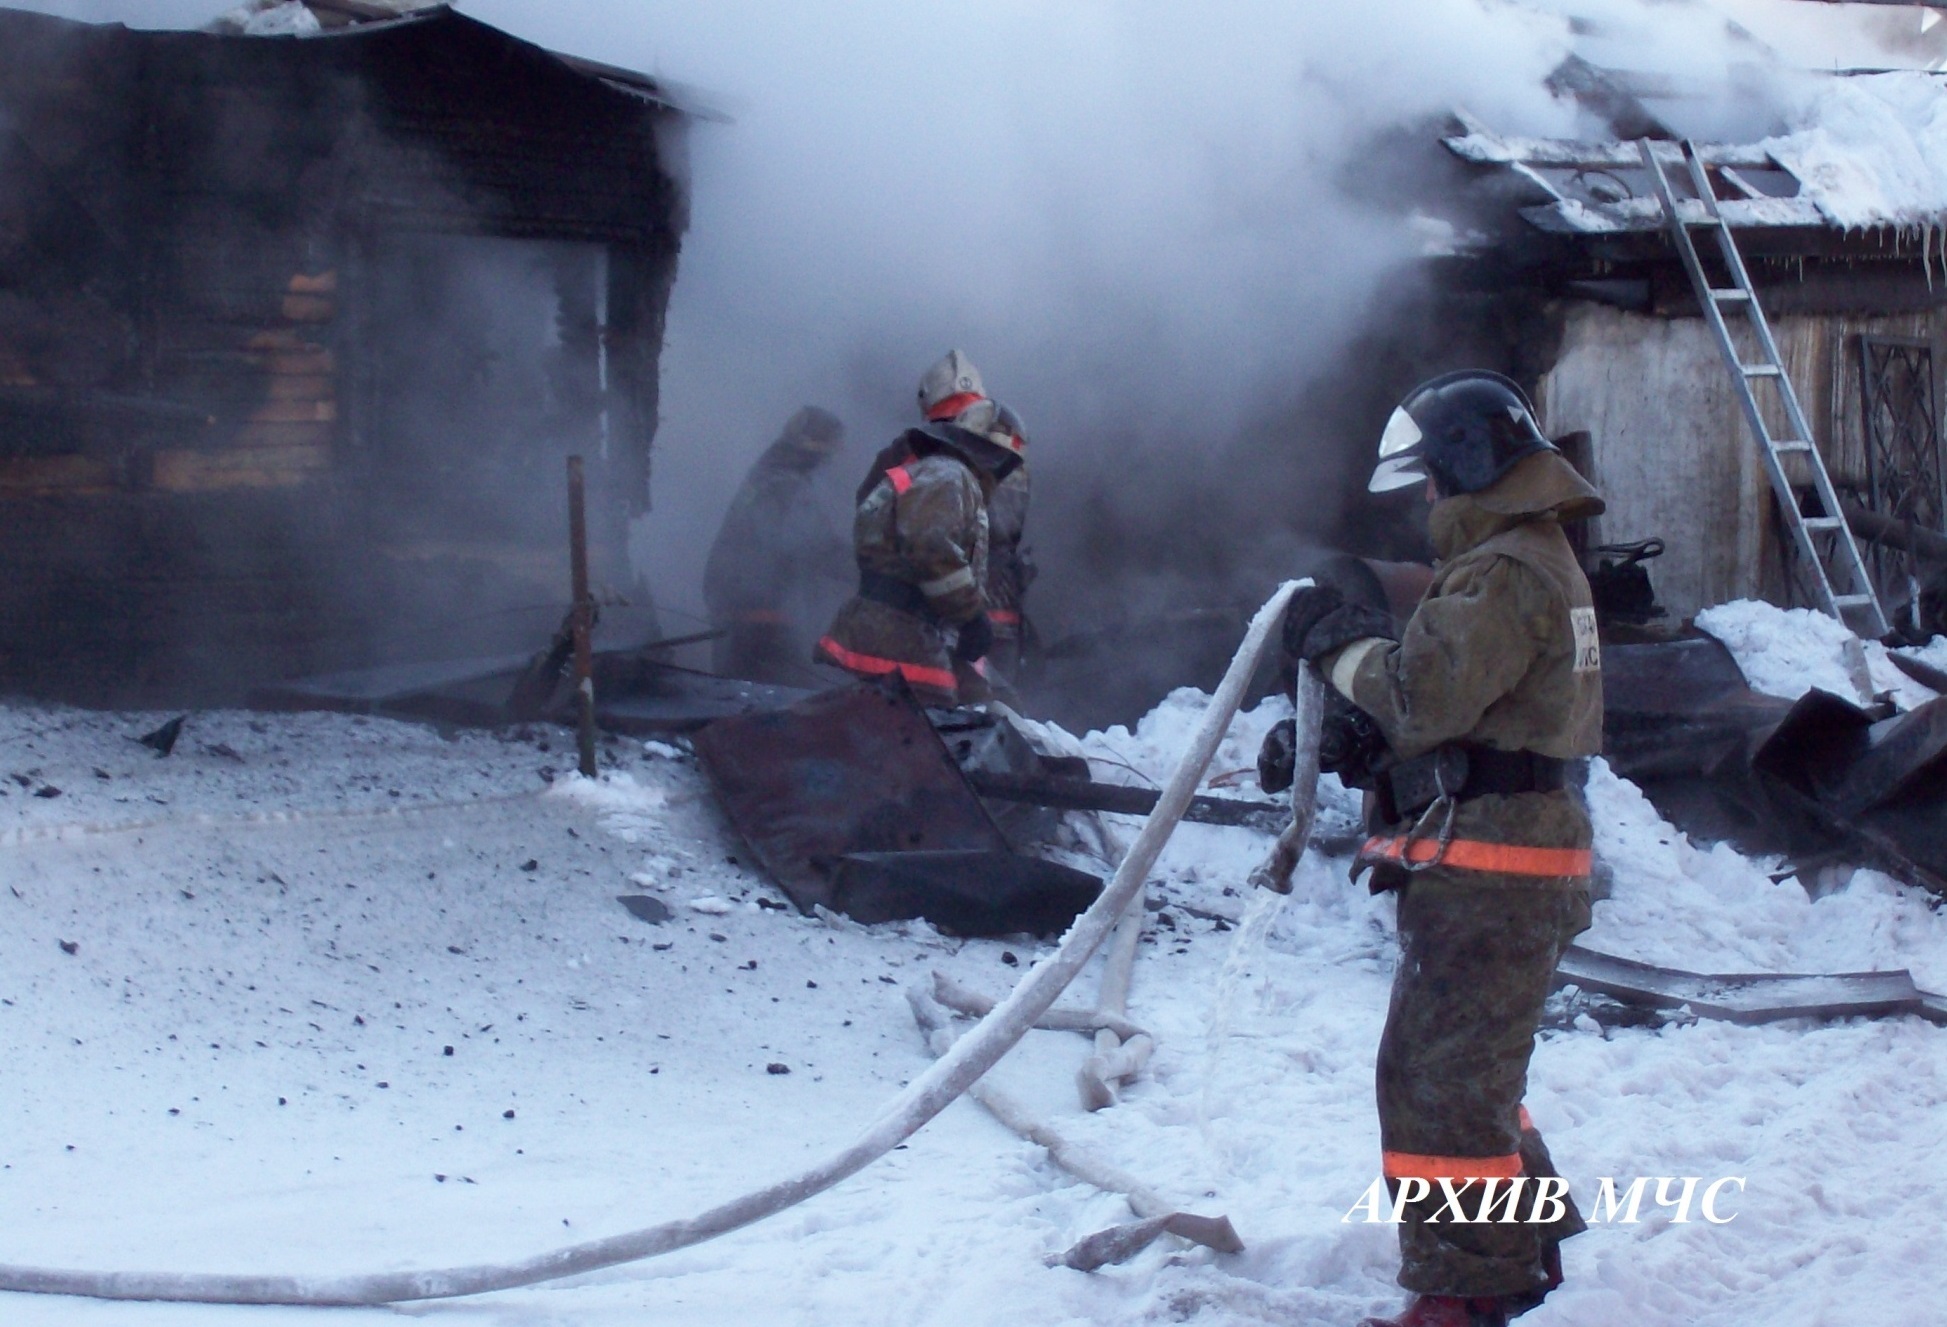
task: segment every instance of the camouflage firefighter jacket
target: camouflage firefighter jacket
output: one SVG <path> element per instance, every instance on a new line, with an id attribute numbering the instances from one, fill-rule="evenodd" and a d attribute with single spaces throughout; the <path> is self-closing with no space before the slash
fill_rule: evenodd
<path id="1" fill-rule="evenodd" d="M 1541 452 L 1524 459 L 1486 491 L 1443 499 L 1430 512 L 1430 530 L 1440 561 L 1433 581 L 1397 642 L 1355 642 L 1326 663 L 1331 683 L 1376 722 L 1395 756 L 1403 761 L 1456 741 L 1568 760 L 1600 751 L 1602 727 L 1600 655 L 1589 585 L 1559 523 L 1598 513 L 1602 500 L 1557 453 Z M 1591 830 L 1578 795 L 1556 791 L 1468 797 L 1457 803 L 1453 838 L 1553 848 L 1587 849 Z M 1437 802 L 1416 824 L 1387 827 L 1417 837 L 1435 835 L 1446 808 Z"/>
<path id="2" fill-rule="evenodd" d="M 1024 459 L 994 490 L 988 504 L 990 547 L 984 593 L 997 636 L 1008 637 L 1020 634 L 1024 597 L 1035 571 L 1022 546 L 1031 497 L 1029 471 Z"/>
<path id="3" fill-rule="evenodd" d="M 860 591 L 842 608 L 816 649 L 816 658 L 866 677 L 900 674 L 928 703 L 952 703 L 959 697 L 951 653 L 955 628 L 981 615 L 986 607 L 982 588 L 989 546 L 987 502 L 996 484 L 1020 462 L 1015 454 L 974 433 L 950 425 L 934 424 L 909 431 L 883 452 L 861 487 L 854 523 L 854 551 L 860 575 Z"/>

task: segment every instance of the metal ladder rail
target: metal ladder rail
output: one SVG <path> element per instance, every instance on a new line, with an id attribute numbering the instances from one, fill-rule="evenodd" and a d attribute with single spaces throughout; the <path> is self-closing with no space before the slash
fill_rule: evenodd
<path id="1" fill-rule="evenodd" d="M 1868 636 L 1884 636 L 1890 628 L 1856 542 L 1841 513 L 1840 500 L 1821 457 L 1731 231 L 1718 206 L 1705 167 L 1688 139 L 1679 146 L 1703 220 L 1685 220 L 1652 140 L 1644 139 L 1637 146 L 1653 181 L 1676 245 L 1737 390 L 1751 431 L 1758 442 L 1778 503 L 1813 576 L 1825 611 L 1848 627 L 1847 610 L 1859 612 Z M 1777 384 L 1793 438 L 1774 440 L 1765 424 L 1751 383 L 1761 377 Z M 1783 454 L 1803 455 L 1825 514 L 1816 518 L 1804 516 L 1783 465 Z M 1690 235 L 1693 229 L 1711 229 L 1733 284 L 1730 288 L 1712 288 Z M 1745 364 L 1731 338 L 1722 308 L 1727 304 L 1741 306 L 1756 333 L 1763 362 Z M 1828 561 L 1813 542 L 1813 534 L 1830 534 L 1835 542 L 1831 559 L 1844 569 L 1853 591 L 1842 595 L 1835 587 Z"/>

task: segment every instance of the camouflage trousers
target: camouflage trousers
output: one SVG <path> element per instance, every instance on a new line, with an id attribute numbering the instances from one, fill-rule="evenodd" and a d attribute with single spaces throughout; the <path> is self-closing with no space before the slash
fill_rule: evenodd
<path id="1" fill-rule="evenodd" d="M 1536 1222 L 1536 1179 L 1557 1175 L 1545 1146 L 1522 1106 L 1534 1037 L 1560 956 L 1591 920 L 1587 889 L 1580 879 L 1544 879 L 1438 868 L 1413 876 L 1398 890 L 1398 931 L 1402 950 L 1376 1066 L 1377 1099 L 1389 1181 L 1397 1197 L 1401 1174 L 1440 1172 L 1441 1163 L 1470 1158 L 1492 1163 L 1470 1173 L 1528 1176 L 1513 1221 L 1456 1222 L 1437 1181 L 1428 1198 L 1406 1204 L 1399 1229 L 1402 1287 L 1415 1293 L 1471 1297 L 1522 1296 L 1548 1286 L 1555 1244 L 1587 1227 L 1570 1199 L 1554 1221 Z M 1469 1214 L 1478 1214 L 1485 1184 L 1478 1180 L 1461 1191 Z"/>

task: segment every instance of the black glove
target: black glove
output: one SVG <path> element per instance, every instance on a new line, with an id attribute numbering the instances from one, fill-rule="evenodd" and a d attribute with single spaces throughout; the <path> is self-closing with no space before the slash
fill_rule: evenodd
<path id="1" fill-rule="evenodd" d="M 1381 731 L 1369 716 L 1340 694 L 1327 688 L 1320 739 L 1319 762 L 1321 771 L 1336 774 L 1347 787 L 1364 789 L 1373 787 L 1375 770 L 1382 764 L 1389 749 Z"/>
<path id="2" fill-rule="evenodd" d="M 1371 788 L 1375 771 L 1388 750 L 1383 734 L 1366 714 L 1337 693 L 1327 691 L 1319 747 L 1319 765 L 1321 772 L 1337 774 L 1347 787 Z M 1288 719 L 1278 722 L 1265 736 L 1256 760 L 1260 789 L 1271 795 L 1289 790 L 1295 778 L 1295 720 Z"/>
<path id="3" fill-rule="evenodd" d="M 992 622 L 984 610 L 980 615 L 959 627 L 953 656 L 960 662 L 971 664 L 985 657 L 992 647 L 995 638 Z"/>
<path id="4" fill-rule="evenodd" d="M 1283 641 L 1287 654 L 1313 664 L 1357 640 L 1376 637 L 1394 641 L 1398 637 L 1390 614 L 1361 603 L 1346 601 L 1339 591 L 1329 586 L 1312 586 L 1298 589 L 1291 598 L 1284 623 Z"/>
<path id="5" fill-rule="evenodd" d="M 1290 788 L 1294 780 L 1295 756 L 1295 720 L 1286 719 L 1275 724 L 1264 739 L 1257 757 L 1257 770 L 1260 787 L 1266 794 L 1282 793 Z"/>
<path id="6" fill-rule="evenodd" d="M 1345 602 L 1341 592 L 1329 585 L 1312 585 L 1298 588 L 1289 600 L 1283 623 L 1283 641 L 1286 653 L 1295 658 L 1303 658 L 1301 647 L 1307 635 L 1320 620 Z"/>

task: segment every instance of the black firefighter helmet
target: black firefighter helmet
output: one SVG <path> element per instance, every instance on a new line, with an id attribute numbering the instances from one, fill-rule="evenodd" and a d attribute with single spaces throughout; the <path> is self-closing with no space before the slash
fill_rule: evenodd
<path id="1" fill-rule="evenodd" d="M 1371 492 L 1388 492 L 1432 478 L 1441 497 L 1482 491 L 1493 484 L 1520 459 L 1539 451 L 1558 450 L 1540 433 L 1529 398 L 1513 380 L 1485 370 L 1465 370 L 1438 376 L 1415 387 L 1392 413 L 1379 443 L 1379 462 L 1368 485 Z"/>

